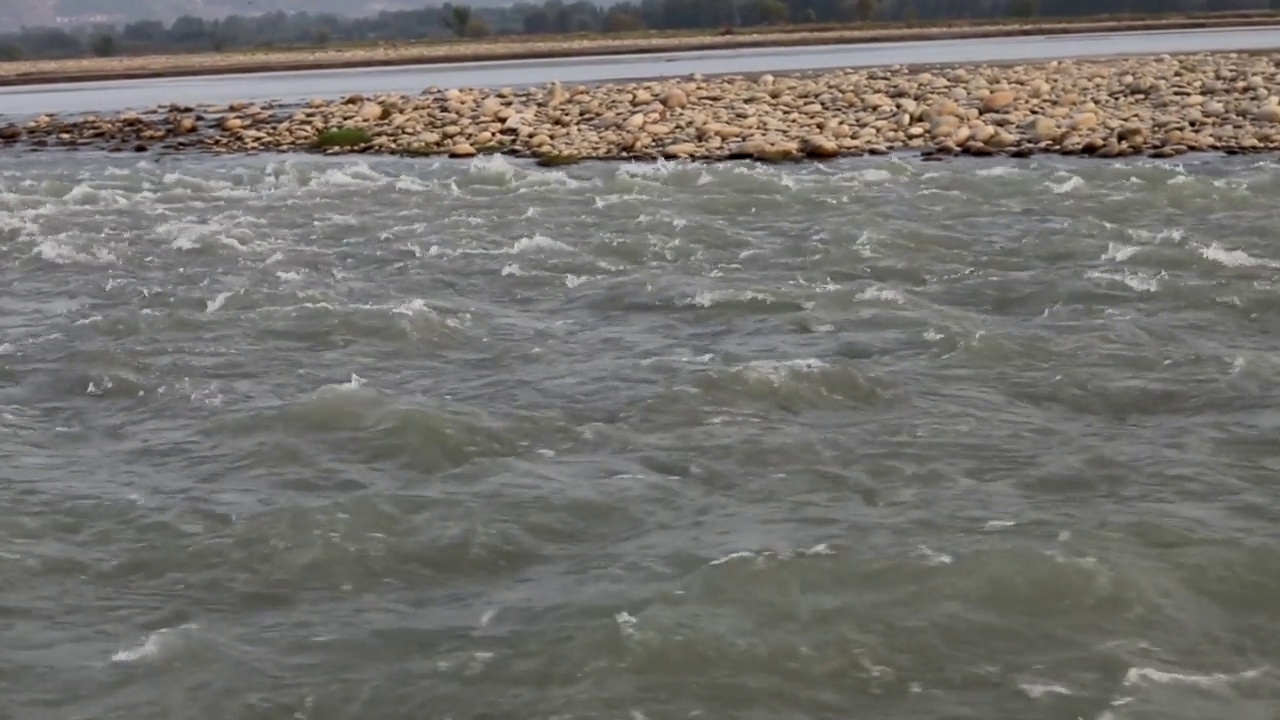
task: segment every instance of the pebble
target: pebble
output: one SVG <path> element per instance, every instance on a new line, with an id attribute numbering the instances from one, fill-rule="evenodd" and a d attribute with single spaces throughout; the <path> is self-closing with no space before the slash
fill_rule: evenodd
<path id="1" fill-rule="evenodd" d="M 778 162 L 916 150 L 934 160 L 954 154 L 1026 156 L 1039 152 L 1117 157 L 1141 154 L 1167 158 L 1195 151 L 1249 152 L 1280 149 L 1280 54 L 1220 53 L 1007 65 L 986 65 L 914 70 L 901 67 L 848 70 L 789 76 L 690 78 L 568 87 L 557 82 L 529 89 L 430 88 L 419 95 L 353 95 L 341 98 L 314 98 L 299 107 L 281 108 L 238 101 L 224 107 L 164 107 L 112 117 L 41 117 L 23 125 L 0 125 L 0 143 L 128 149 L 151 143 L 170 150 L 203 150 L 223 153 L 320 151 L 316 140 L 329 131 L 358 128 L 369 141 L 323 149 L 324 153 L 438 154 L 461 158 L 497 152 L 537 158 L 558 164 L 581 159 L 642 160 L 659 158 L 705 160 L 748 158 Z"/>

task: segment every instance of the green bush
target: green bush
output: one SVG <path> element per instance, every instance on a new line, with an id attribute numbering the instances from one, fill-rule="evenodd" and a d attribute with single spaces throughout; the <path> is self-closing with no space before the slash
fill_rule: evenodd
<path id="1" fill-rule="evenodd" d="M 324 132 L 315 140 L 315 146 L 319 148 L 344 147 L 357 147 L 371 142 L 372 136 L 368 131 L 361 128 L 342 128 Z"/>

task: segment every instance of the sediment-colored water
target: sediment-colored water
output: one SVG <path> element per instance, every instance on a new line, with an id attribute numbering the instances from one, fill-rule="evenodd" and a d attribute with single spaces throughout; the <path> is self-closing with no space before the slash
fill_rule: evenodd
<path id="1" fill-rule="evenodd" d="M 1248 157 L 1118 161 L 967 159 L 935 164 L 881 157 L 802 166 L 591 163 L 552 170 L 496 156 L 467 161 L 295 157 L 171 158 L 45 153 L 11 157 L 0 170 L 0 577 L 0 708 L 19 718 L 849 718 L 1273 719 L 1280 699 L 1280 524 L 1276 217 L 1280 164 Z"/>

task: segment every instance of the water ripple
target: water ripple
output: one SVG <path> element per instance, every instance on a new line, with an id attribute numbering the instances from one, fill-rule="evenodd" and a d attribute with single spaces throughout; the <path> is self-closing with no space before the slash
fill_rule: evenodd
<path id="1" fill-rule="evenodd" d="M 544 168 L 495 156 L 469 162 L 338 158 L 127 158 L 85 154 L 14 158 L 0 174 L 0 454 L 9 469 L 0 490 L 0 579 L 14 590 L 0 602 L 0 692 L 22 716 L 165 718 L 480 717 L 845 717 L 851 708 L 875 717 L 1268 718 L 1280 699 L 1276 628 L 1280 539 L 1275 455 L 1279 253 L 1272 242 L 1280 166 L 1247 158 L 1099 163 L 1058 158 L 920 164 L 892 156 L 797 167 L 665 163 Z"/>

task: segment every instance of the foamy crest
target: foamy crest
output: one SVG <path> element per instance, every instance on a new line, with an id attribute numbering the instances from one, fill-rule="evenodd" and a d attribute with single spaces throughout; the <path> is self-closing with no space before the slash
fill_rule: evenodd
<path id="1" fill-rule="evenodd" d="M 1142 248 L 1135 246 L 1127 246 L 1112 242 L 1108 244 L 1108 250 L 1102 255 L 1101 259 L 1105 261 L 1124 262 L 1140 252 Z"/>
<path id="2" fill-rule="evenodd" d="M 782 561 L 796 558 L 826 556 L 836 555 L 836 551 L 827 543 L 820 543 L 808 548 L 779 551 L 738 551 L 730 553 L 707 563 L 709 567 L 739 562 L 750 562 L 756 566 L 761 567 L 773 561 Z"/>
<path id="3" fill-rule="evenodd" d="M 1074 175 L 1070 175 L 1066 180 L 1060 183 L 1048 182 L 1047 185 L 1054 194 L 1065 194 L 1085 187 L 1087 183 L 1081 177 Z"/>
<path id="4" fill-rule="evenodd" d="M 1237 682 L 1259 678 L 1266 672 L 1268 668 L 1255 668 L 1232 674 L 1224 673 L 1201 674 L 1166 671 L 1154 668 L 1132 667 L 1126 673 L 1123 683 L 1127 687 L 1155 685 L 1169 685 L 1173 684 L 1190 686 L 1202 689 L 1214 689 L 1223 687 Z"/>
<path id="5" fill-rule="evenodd" d="M 934 550 L 925 545 L 921 544 L 917 548 L 913 555 L 922 559 L 925 564 L 936 567 L 941 566 L 950 565 L 954 560 L 952 556 L 945 553 Z"/>
<path id="6" fill-rule="evenodd" d="M 564 243 L 541 234 L 535 234 L 531 236 L 521 238 L 508 250 L 512 254 L 517 254 L 547 252 L 571 252 L 572 248 Z"/>
<path id="7" fill-rule="evenodd" d="M 614 618 L 621 634 L 625 637 L 635 637 L 637 634 L 636 626 L 638 621 L 636 617 L 625 611 L 622 611 L 615 614 Z"/>
<path id="8" fill-rule="evenodd" d="M 1160 288 L 1158 279 L 1141 273 L 1129 272 L 1128 271 L 1119 273 L 1093 270 L 1084 274 L 1086 278 L 1117 282 L 1121 283 L 1133 290 L 1140 292 L 1155 292 Z"/>
<path id="9" fill-rule="evenodd" d="M 759 380 L 776 385 L 781 384 L 797 374 L 811 373 L 825 369 L 829 367 L 828 363 L 816 358 L 803 358 L 783 360 L 758 360 L 735 366 L 734 370 L 751 379 Z"/>
<path id="10" fill-rule="evenodd" d="M 755 291 L 743 290 L 704 290 L 696 293 L 686 304 L 704 308 L 710 308 L 717 305 L 739 302 L 759 302 L 770 304 L 775 303 L 775 298 L 767 294 Z"/>
<path id="11" fill-rule="evenodd" d="M 510 246 L 495 248 L 469 247 L 444 247 L 434 243 L 426 252 L 426 257 L 452 257 L 468 255 L 541 255 L 549 253 L 558 253 L 573 252 L 573 248 L 563 242 L 539 233 L 517 239 Z"/>
<path id="12" fill-rule="evenodd" d="M 1263 258 L 1256 258 L 1241 250 L 1228 250 L 1223 247 L 1216 242 L 1207 247 L 1201 246 L 1196 249 L 1205 258 L 1229 267 L 1238 268 L 1253 267 L 1280 268 L 1280 262 Z"/>
<path id="13" fill-rule="evenodd" d="M 177 627 L 157 630 L 145 638 L 142 643 L 134 647 L 118 651 L 111 656 L 111 661 L 115 663 L 133 663 L 160 658 L 175 647 L 181 639 L 181 635 L 188 631 L 199 628 L 196 624 L 189 623 Z"/>
<path id="14" fill-rule="evenodd" d="M 976 175 L 982 177 L 1012 177 L 1020 174 L 1019 168 L 1011 165 L 994 165 L 980 168 L 975 171 Z"/>
<path id="15" fill-rule="evenodd" d="M 79 250 L 69 244 L 53 238 L 45 238 L 38 242 L 33 250 L 32 255 L 46 261 L 62 265 L 77 263 L 98 265 L 105 264 L 115 264 L 119 261 L 109 250 L 93 244 L 87 252 Z"/>
<path id="16" fill-rule="evenodd" d="M 241 292 L 239 289 L 234 291 L 225 291 L 218 294 L 212 299 L 207 301 L 206 308 L 206 313 L 213 313 L 221 310 L 229 299 L 233 296 Z"/>
<path id="17" fill-rule="evenodd" d="M 1050 695 L 1062 695 L 1067 696 L 1075 694 L 1070 690 L 1060 684 L 1045 682 L 1024 682 L 1019 684 L 1019 687 L 1029 698 L 1037 700 Z"/>
<path id="18" fill-rule="evenodd" d="M 879 286 L 868 288 L 858 293 L 855 297 L 856 300 L 863 301 L 872 301 L 885 302 L 897 304 L 906 304 L 906 298 L 901 292 L 893 288 Z"/>

